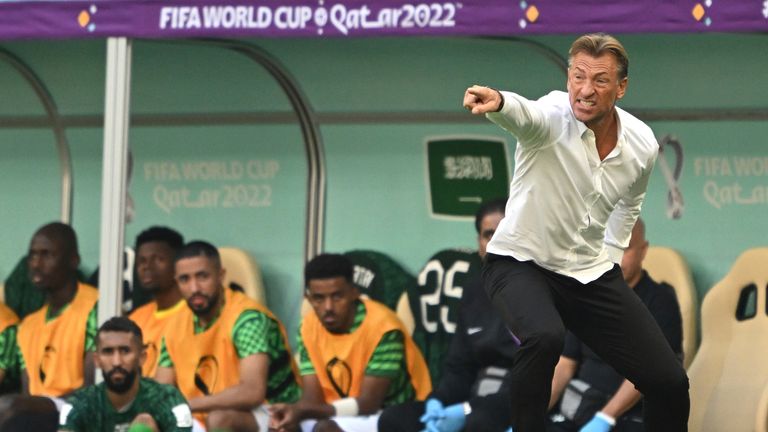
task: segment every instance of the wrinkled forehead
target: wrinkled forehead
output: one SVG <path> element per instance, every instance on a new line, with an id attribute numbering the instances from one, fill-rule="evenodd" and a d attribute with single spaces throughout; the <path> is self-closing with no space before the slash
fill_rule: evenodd
<path id="1" fill-rule="evenodd" d="M 577 53 L 569 59 L 569 70 L 573 70 L 596 74 L 599 73 L 618 73 L 619 69 L 619 65 L 618 61 L 614 55 L 610 53 L 604 53 L 596 57 L 584 52 Z"/>

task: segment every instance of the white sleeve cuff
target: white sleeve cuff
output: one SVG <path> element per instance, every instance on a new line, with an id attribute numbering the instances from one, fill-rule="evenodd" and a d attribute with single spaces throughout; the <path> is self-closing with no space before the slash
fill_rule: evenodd
<path id="1" fill-rule="evenodd" d="M 595 417 L 601 418 L 603 420 L 607 423 L 612 427 L 616 425 L 616 419 L 601 411 L 596 413 Z"/>
<path id="2" fill-rule="evenodd" d="M 607 244 L 605 244 L 610 261 L 617 264 L 621 264 L 624 252 L 624 249 L 614 246 Z"/>

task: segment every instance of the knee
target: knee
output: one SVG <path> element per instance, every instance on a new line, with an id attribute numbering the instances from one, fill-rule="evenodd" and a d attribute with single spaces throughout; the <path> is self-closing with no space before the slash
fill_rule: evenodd
<path id="1" fill-rule="evenodd" d="M 465 425 L 463 430 L 468 431 L 501 432 L 507 430 L 509 424 L 503 425 L 509 422 L 504 422 L 505 416 L 501 416 L 496 413 L 493 415 L 471 415 L 467 416 Z"/>
<path id="2" fill-rule="evenodd" d="M 421 401 L 412 401 L 390 406 L 383 410 L 378 421 L 378 430 L 389 432 L 404 432 L 424 429 L 424 424 L 420 422 L 420 417 L 424 414 L 425 406 L 425 402 Z"/>
<path id="3" fill-rule="evenodd" d="M 390 431 L 395 432 L 400 430 L 398 423 L 399 416 L 397 406 L 393 406 L 386 409 L 382 412 L 379 418 L 378 423 L 378 430 L 385 431 Z"/>
<path id="4" fill-rule="evenodd" d="M 207 430 L 224 429 L 229 429 L 233 427 L 232 419 L 235 413 L 231 410 L 214 410 L 209 412 L 206 420 Z"/>
<path id="5" fill-rule="evenodd" d="M 335 422 L 329 419 L 325 419 L 317 422 L 312 432 L 343 432 Z"/>
<path id="6" fill-rule="evenodd" d="M 545 359 L 550 359 L 554 365 L 562 353 L 565 336 L 565 329 L 561 327 L 544 330 L 529 336 L 522 341 L 521 348 L 528 347 L 539 355 Z"/>
<path id="7" fill-rule="evenodd" d="M 682 365 L 676 363 L 673 367 L 665 368 L 661 370 L 653 377 L 648 389 L 644 391 L 638 386 L 639 390 L 645 394 L 652 393 L 663 395 L 670 397 L 676 397 L 688 393 L 689 387 L 689 381 L 686 373 Z"/>
<path id="8" fill-rule="evenodd" d="M 132 424 L 142 424 L 150 427 L 154 429 L 152 430 L 157 430 L 157 425 L 153 418 L 150 414 L 146 413 L 141 413 L 134 418 Z"/>

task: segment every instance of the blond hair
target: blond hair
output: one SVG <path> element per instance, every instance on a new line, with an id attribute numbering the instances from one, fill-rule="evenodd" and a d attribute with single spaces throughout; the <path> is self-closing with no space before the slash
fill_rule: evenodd
<path id="1" fill-rule="evenodd" d="M 621 43 L 613 36 L 603 33 L 594 33 L 590 34 L 586 34 L 580 37 L 573 42 L 569 51 L 569 68 L 571 65 L 572 58 L 578 53 L 584 53 L 596 58 L 607 53 L 611 54 L 616 58 L 618 65 L 618 71 L 619 79 L 625 79 L 628 75 L 628 65 L 629 61 L 627 52 Z"/>

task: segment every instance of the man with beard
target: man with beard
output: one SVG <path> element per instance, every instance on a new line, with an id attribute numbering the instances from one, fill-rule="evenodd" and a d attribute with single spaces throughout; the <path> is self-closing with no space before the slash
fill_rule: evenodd
<path id="1" fill-rule="evenodd" d="M 74 393 L 61 409 L 59 430 L 70 432 L 121 432 L 131 430 L 162 432 L 176 432 L 191 431 L 192 417 L 190 409 L 183 397 L 176 388 L 140 376 L 142 364 L 146 359 L 141 329 L 132 321 L 123 317 L 114 317 L 104 323 L 98 330 L 96 346 L 95 363 L 102 371 L 104 383 L 84 388 Z"/>
<path id="2" fill-rule="evenodd" d="M 137 236 L 135 248 L 136 252 L 136 271 L 140 282 L 144 289 L 153 295 L 153 300 L 133 311 L 129 316 L 142 329 L 146 351 L 147 359 L 142 366 L 142 375 L 146 377 L 155 377 L 159 352 L 162 336 L 170 319 L 184 308 L 184 303 L 174 276 L 174 259 L 177 252 L 184 244 L 182 236 L 176 231 L 166 227 L 155 226 L 143 231 Z"/>
<path id="3" fill-rule="evenodd" d="M 305 267 L 305 295 L 314 311 L 306 314 L 301 324 L 298 346 L 303 387 L 302 399 L 296 404 L 275 404 L 272 408 L 272 428 L 278 432 L 306 431 L 323 432 L 369 432 L 377 429 L 378 413 L 383 407 L 416 399 L 423 400 L 431 390 L 429 371 L 420 352 L 395 313 L 382 304 L 372 300 L 361 299 L 359 290 L 353 283 L 353 265 L 345 256 L 334 254 L 322 254 L 312 259 Z"/>
<path id="4" fill-rule="evenodd" d="M 93 357 L 87 354 L 95 349 L 97 290 L 91 286 L 77 281 L 77 270 L 80 260 L 75 232 L 69 225 L 56 222 L 41 227 L 35 234 L 30 243 L 28 255 L 29 276 L 34 285 L 46 293 L 46 302 L 43 307 L 25 317 L 19 326 L 17 340 L 23 387 L 30 395 L 51 397 L 60 406 L 62 397 L 83 386 L 91 384 L 94 376 Z"/>
<path id="5" fill-rule="evenodd" d="M 184 246 L 178 253 L 175 260 L 175 273 L 180 292 L 188 305 L 170 320 L 163 339 L 156 378 L 160 382 L 170 384 L 175 383 L 188 400 L 197 420 L 207 425 L 208 430 L 225 429 L 233 432 L 267 430 L 268 414 L 264 402 L 295 402 L 299 397 L 300 389 L 282 324 L 268 309 L 241 293 L 225 288 L 223 284 L 225 274 L 217 248 L 204 241 L 194 241 Z"/>

